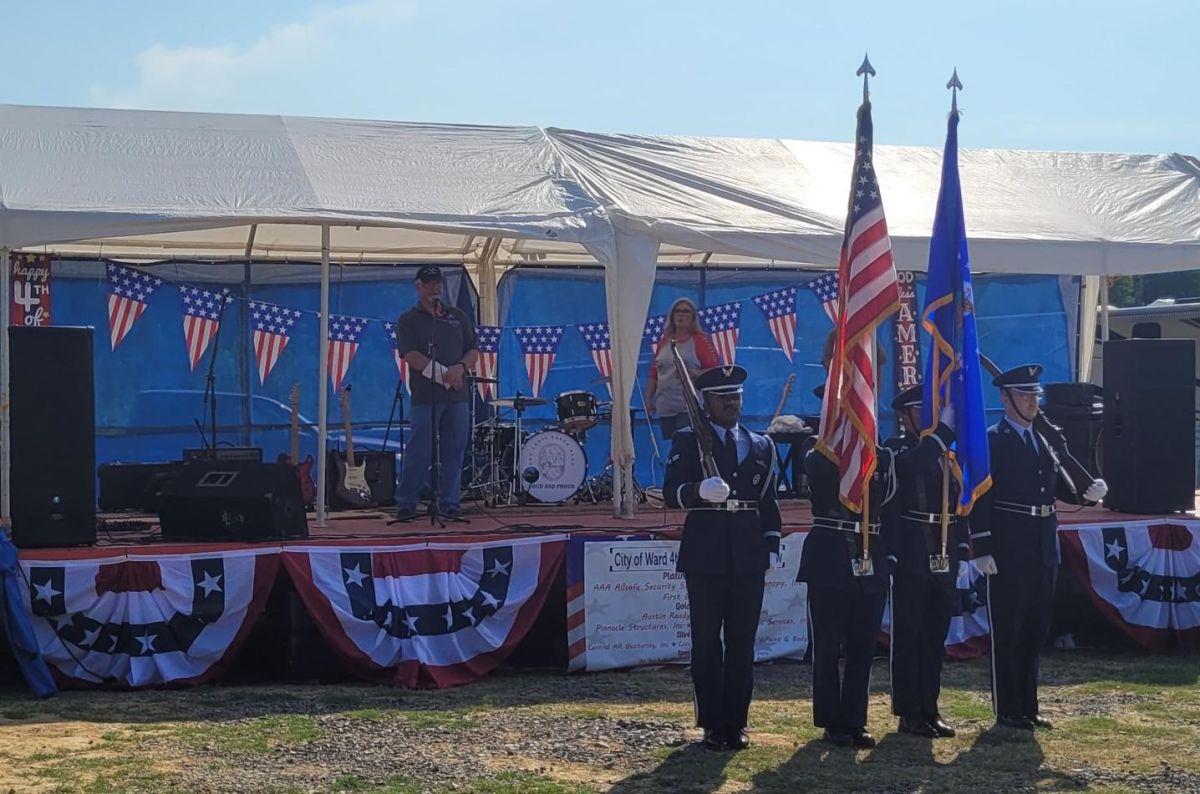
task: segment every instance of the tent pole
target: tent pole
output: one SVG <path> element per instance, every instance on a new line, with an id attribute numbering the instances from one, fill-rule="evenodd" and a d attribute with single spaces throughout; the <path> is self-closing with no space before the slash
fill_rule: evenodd
<path id="1" fill-rule="evenodd" d="M 1109 287 L 1107 275 L 1103 274 L 1100 277 L 1101 334 L 1102 341 L 1106 342 L 1109 341 Z"/>
<path id="2" fill-rule="evenodd" d="M 327 523 L 327 507 L 326 503 L 327 485 L 327 474 L 328 384 L 329 310 L 330 276 L 330 226 L 322 223 L 321 231 L 320 331 L 319 336 L 318 389 L 319 400 L 318 409 L 317 470 L 317 527 L 325 527 Z"/>
<path id="3" fill-rule="evenodd" d="M 0 284 L 0 527 L 6 530 L 11 529 L 11 491 L 10 484 L 11 460 L 10 375 L 11 371 L 10 342 L 8 329 L 11 322 L 11 275 L 10 252 L 7 247 L 0 247 L 0 260 L 3 264 L 2 286 Z"/>

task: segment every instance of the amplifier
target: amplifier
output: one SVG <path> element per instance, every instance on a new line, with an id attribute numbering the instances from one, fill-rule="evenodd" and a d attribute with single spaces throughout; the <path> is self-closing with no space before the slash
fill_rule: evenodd
<path id="1" fill-rule="evenodd" d="M 105 512 L 138 511 L 152 514 L 158 512 L 158 496 L 162 488 L 183 463 L 177 461 L 152 463 L 104 463 L 98 469 L 100 509 Z"/>
<path id="2" fill-rule="evenodd" d="M 208 460 L 239 461 L 255 462 L 259 463 L 263 462 L 263 448 L 251 447 L 227 447 L 218 446 L 214 458 L 212 450 L 205 448 L 185 448 L 182 452 L 182 458 L 185 463 Z"/>

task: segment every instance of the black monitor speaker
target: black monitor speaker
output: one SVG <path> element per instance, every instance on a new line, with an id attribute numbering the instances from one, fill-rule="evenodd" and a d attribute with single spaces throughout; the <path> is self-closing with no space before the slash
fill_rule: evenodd
<path id="1" fill-rule="evenodd" d="M 1130 513 L 1162 513 L 1192 510 L 1195 502 L 1195 437 L 1196 381 L 1194 340 L 1186 339 L 1130 339 L 1105 342 L 1103 349 L 1104 397 L 1102 447 L 1102 471 L 1110 490 L 1103 503 L 1107 508 Z"/>
<path id="2" fill-rule="evenodd" d="M 170 541 L 233 541 L 238 542 L 308 538 L 308 527 L 296 468 L 288 464 L 215 460 L 183 464 L 158 495 L 159 513 L 163 539 Z"/>
<path id="3" fill-rule="evenodd" d="M 15 544 L 22 548 L 72 546 L 96 542 L 96 483 L 93 360 L 93 332 L 91 328 L 10 326 L 11 394 L 10 408 L 12 435 L 11 495 L 12 537 Z"/>

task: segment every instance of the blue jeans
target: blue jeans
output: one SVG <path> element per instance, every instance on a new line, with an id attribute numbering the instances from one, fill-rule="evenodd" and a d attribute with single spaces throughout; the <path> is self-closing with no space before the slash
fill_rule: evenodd
<path id="1" fill-rule="evenodd" d="M 470 431 L 469 403 L 464 402 L 440 403 L 433 407 L 433 416 L 439 427 L 441 470 L 438 511 L 443 512 L 459 509 L 463 459 Z M 411 418 L 412 433 L 402 456 L 403 473 L 397 496 L 397 511 L 415 510 L 423 486 L 430 484 L 432 468 L 430 456 L 432 445 L 431 405 L 427 404 L 412 405 Z"/>

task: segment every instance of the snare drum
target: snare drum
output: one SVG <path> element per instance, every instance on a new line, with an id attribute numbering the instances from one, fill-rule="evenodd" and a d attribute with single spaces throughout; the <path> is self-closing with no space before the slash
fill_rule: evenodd
<path id="1" fill-rule="evenodd" d="M 581 445 L 567 434 L 556 430 L 544 430 L 531 436 L 523 442 L 517 475 L 523 477 L 526 470 L 533 469 L 538 473 L 534 482 L 524 481 L 520 485 L 531 496 L 543 503 L 561 503 L 575 495 L 583 484 L 587 471 L 586 455 Z"/>
<path id="2" fill-rule="evenodd" d="M 515 424 L 490 421 L 475 426 L 472 442 L 473 449 L 479 454 L 485 456 L 490 452 L 498 455 L 504 449 L 513 445 L 516 435 L 516 429 Z"/>
<path id="3" fill-rule="evenodd" d="M 577 390 L 560 393 L 556 399 L 557 416 L 561 427 L 570 432 L 578 432 L 585 431 L 596 425 L 599 417 L 596 397 L 592 393 L 585 391 Z"/>

